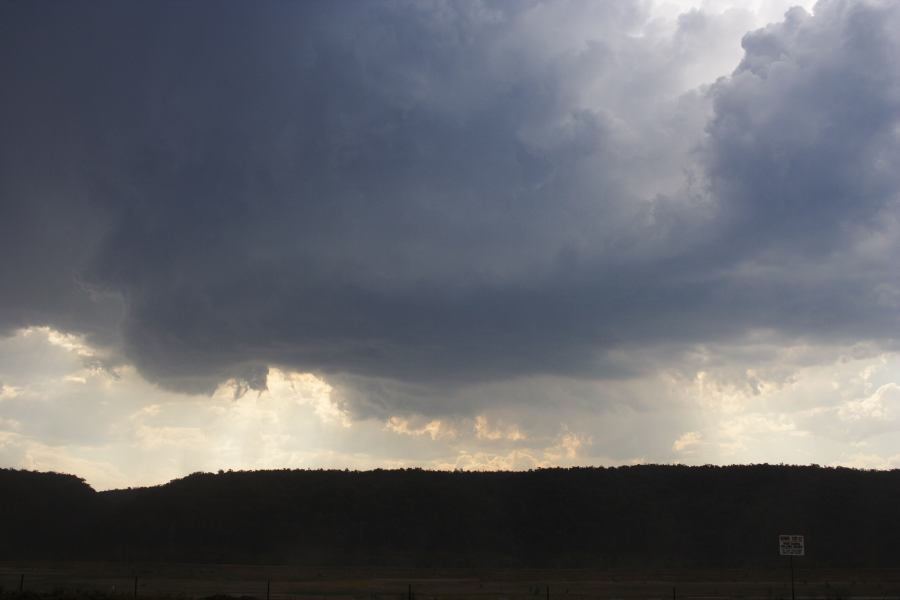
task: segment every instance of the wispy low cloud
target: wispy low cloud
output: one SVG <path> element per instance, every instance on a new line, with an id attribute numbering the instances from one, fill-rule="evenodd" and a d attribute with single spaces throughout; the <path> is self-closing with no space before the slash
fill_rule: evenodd
<path id="1" fill-rule="evenodd" d="M 704 441 L 701 433 L 694 431 L 690 431 L 683 434 L 673 443 L 672 448 L 676 453 L 684 453 L 686 454 L 695 451 L 696 447 Z"/>
<path id="2" fill-rule="evenodd" d="M 418 436 L 428 435 L 433 441 L 442 438 L 456 438 L 458 434 L 456 428 L 443 421 L 437 419 L 433 419 L 418 426 L 411 424 L 412 419 L 408 419 L 399 417 L 390 417 L 385 424 L 385 429 L 394 433 L 405 435 Z"/>
<path id="3" fill-rule="evenodd" d="M 497 440 L 520 441 L 526 439 L 526 435 L 515 425 L 506 425 L 508 426 L 498 425 L 492 426 L 488 418 L 483 415 L 479 415 L 475 417 L 474 426 L 476 437 L 483 440 Z"/>
<path id="4" fill-rule="evenodd" d="M 849 401 L 841 405 L 838 409 L 838 415 L 843 419 L 849 421 L 856 421 L 871 420 L 885 422 L 892 422 L 900 426 L 900 385 L 890 382 L 879 387 L 870 396 Z"/>

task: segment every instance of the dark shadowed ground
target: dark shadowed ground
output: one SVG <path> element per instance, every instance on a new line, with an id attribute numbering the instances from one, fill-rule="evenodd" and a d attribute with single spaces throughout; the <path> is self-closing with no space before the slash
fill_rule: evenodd
<path id="1" fill-rule="evenodd" d="M 786 566 L 778 550 L 778 534 L 806 535 L 806 569 L 900 567 L 900 472 L 765 465 L 724 467 L 645 466 L 640 467 L 552 469 L 525 472 L 343 471 L 274 471 L 199 473 L 156 487 L 96 492 L 76 476 L 0 469 L 0 561 L 92 561 L 122 564 L 240 564 L 383 568 L 630 569 L 745 569 L 775 572 Z"/>
<path id="2" fill-rule="evenodd" d="M 60 600 L 75 600 L 66 592 L 81 590 L 81 598 L 90 598 L 93 592 L 114 598 L 133 598 L 136 574 L 138 598 L 206 598 L 219 595 L 244 596 L 277 600 L 298 599 L 339 600 L 405 600 L 411 592 L 415 600 L 448 600 L 456 598 L 478 600 L 546 600 L 548 584 L 552 600 L 564 600 L 633 598 L 667 600 L 675 593 L 679 599 L 708 600 L 719 598 L 787 599 L 791 597 L 789 568 L 766 570 L 688 570 L 470 569 L 435 569 L 307 568 L 278 566 L 210 565 L 133 565 L 98 563 L 34 564 L 8 564 L 0 565 L 0 584 L 8 597 L 18 588 L 24 573 L 24 591 L 58 595 Z M 900 569 L 808 569 L 798 560 L 795 574 L 796 598 L 863 598 L 872 600 L 900 598 Z"/>

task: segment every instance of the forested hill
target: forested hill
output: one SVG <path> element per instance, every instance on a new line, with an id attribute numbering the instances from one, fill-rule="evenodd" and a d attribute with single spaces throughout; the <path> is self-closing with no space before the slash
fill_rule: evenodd
<path id="1" fill-rule="evenodd" d="M 0 469 L 0 560 L 90 559 L 122 561 L 179 561 L 321 565 L 616 567 L 645 566 L 778 566 L 777 534 L 804 533 L 808 542 L 804 566 L 896 566 L 900 561 L 900 470 L 885 472 L 825 468 L 758 465 L 726 467 L 643 466 L 612 468 L 549 469 L 525 472 L 437 472 L 417 470 L 333 471 L 275 471 L 199 473 L 156 487 L 96 492 L 76 476 Z"/>

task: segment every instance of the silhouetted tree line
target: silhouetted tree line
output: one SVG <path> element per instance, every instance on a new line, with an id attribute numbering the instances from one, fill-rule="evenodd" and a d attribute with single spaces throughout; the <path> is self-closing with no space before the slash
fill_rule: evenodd
<path id="1" fill-rule="evenodd" d="M 522 472 L 437 472 L 414 469 L 364 471 L 304 470 L 196 473 L 161 486 L 98 492 L 73 475 L 0 469 L 0 559 L 74 559 L 334 565 L 561 567 L 703 566 L 708 567 L 773 566 L 784 564 L 777 551 L 778 533 L 805 533 L 808 551 L 804 566 L 895 566 L 900 565 L 900 472 L 763 465 L 719 467 L 648 466 L 550 469 Z"/>

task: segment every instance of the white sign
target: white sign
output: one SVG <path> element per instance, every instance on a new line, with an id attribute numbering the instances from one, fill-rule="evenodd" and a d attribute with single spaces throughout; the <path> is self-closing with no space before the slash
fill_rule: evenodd
<path id="1" fill-rule="evenodd" d="M 785 556 L 805 556 L 805 550 L 804 535 L 783 534 L 779 536 L 779 547 L 780 555 Z"/>

